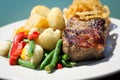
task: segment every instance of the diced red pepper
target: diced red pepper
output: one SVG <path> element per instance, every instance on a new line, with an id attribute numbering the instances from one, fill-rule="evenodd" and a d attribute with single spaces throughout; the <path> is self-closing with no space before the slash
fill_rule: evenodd
<path id="1" fill-rule="evenodd" d="M 40 33 L 36 31 L 32 33 L 29 35 L 28 36 L 29 41 L 30 40 L 38 38 L 38 37 Z"/>
<path id="2" fill-rule="evenodd" d="M 18 43 L 17 49 L 12 53 L 10 57 L 10 62 L 9 60 L 10 64 L 11 65 L 16 65 L 17 64 L 17 60 L 21 54 L 22 50 L 24 47 L 26 43 L 24 41 L 20 41 L 22 42 Z"/>
<path id="3" fill-rule="evenodd" d="M 57 69 L 62 69 L 63 68 L 62 64 L 58 63 L 57 65 Z"/>
<path id="4" fill-rule="evenodd" d="M 26 34 L 25 36 L 24 32 L 20 32 L 22 33 L 19 33 L 14 37 L 11 50 L 10 53 L 10 62 L 9 60 L 10 65 L 14 65 L 17 64 L 17 60 L 20 55 L 22 50 L 24 47 L 26 43 L 24 42 L 23 41 L 24 38 L 26 38 Z"/>
<path id="5" fill-rule="evenodd" d="M 10 56 L 17 48 L 19 42 L 20 43 L 23 39 L 27 37 L 24 33 L 25 32 L 20 32 L 22 33 L 19 33 L 14 37 L 11 50 L 10 52 Z"/>

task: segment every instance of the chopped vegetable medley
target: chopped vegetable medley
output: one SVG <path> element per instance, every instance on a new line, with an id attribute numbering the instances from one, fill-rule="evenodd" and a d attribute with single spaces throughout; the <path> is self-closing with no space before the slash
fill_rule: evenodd
<path id="1" fill-rule="evenodd" d="M 35 6 L 32 10 L 30 16 L 26 22 L 25 21 L 25 25 L 23 25 L 20 27 L 16 29 L 15 28 L 13 39 L 9 41 L 3 42 L 0 43 L 1 44 L 4 46 L 0 46 L 0 54 L 1 56 L 5 56 L 9 58 L 9 63 L 11 66 L 18 65 L 29 68 L 34 69 L 44 70 L 48 73 L 50 73 L 57 69 L 61 69 L 64 67 L 72 67 L 76 64 L 73 62 L 71 62 L 68 56 L 62 52 L 62 44 L 61 33 L 65 26 L 65 21 L 60 8 L 56 7 L 50 9 L 45 6 L 37 5 L 39 6 Z"/>

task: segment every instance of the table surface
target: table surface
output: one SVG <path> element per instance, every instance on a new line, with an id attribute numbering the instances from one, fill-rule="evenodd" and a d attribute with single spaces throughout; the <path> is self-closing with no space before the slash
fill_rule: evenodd
<path id="1" fill-rule="evenodd" d="M 120 80 L 120 72 L 116 73 L 112 75 L 107 76 L 99 79 L 97 80 Z"/>
<path id="2" fill-rule="evenodd" d="M 13 1 L 9 0 L 0 0 L 0 27 L 1 27 L 10 23 L 25 19 L 29 17 L 31 9 L 36 5 L 45 5 L 50 8 L 55 7 L 60 7 L 62 10 L 64 7 L 68 7 L 69 4 L 71 4 L 72 0 L 11 0 Z M 120 5 L 120 0 L 101 0 L 103 4 L 108 5 L 109 7 L 111 12 L 110 17 L 112 17 L 120 19 L 120 9 L 119 11 Z M 99 80 L 109 79 L 113 79 L 118 78 L 115 80 L 120 79 L 120 72 L 115 74 L 114 74 L 110 76 L 105 77 Z"/>

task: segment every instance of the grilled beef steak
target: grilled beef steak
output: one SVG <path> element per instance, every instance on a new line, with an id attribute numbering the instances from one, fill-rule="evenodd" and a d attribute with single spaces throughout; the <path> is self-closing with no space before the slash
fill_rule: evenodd
<path id="1" fill-rule="evenodd" d="M 77 17 L 74 17 L 70 18 L 67 22 L 66 27 L 63 32 L 62 34 L 63 44 L 63 52 L 69 56 L 72 61 L 80 61 L 87 60 L 100 59 L 104 57 L 104 54 L 103 54 L 105 46 L 105 42 L 107 34 L 107 27 L 105 25 L 105 20 L 101 18 L 96 18 L 88 20 L 82 21 L 84 20 L 79 20 L 79 18 Z"/>

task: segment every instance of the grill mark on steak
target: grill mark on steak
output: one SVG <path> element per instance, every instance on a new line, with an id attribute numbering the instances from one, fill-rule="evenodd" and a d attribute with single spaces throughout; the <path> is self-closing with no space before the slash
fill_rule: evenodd
<path id="1" fill-rule="evenodd" d="M 104 36 L 95 29 L 91 29 L 77 30 L 72 30 L 66 29 L 68 30 L 64 30 L 65 37 L 69 43 L 71 45 L 75 45 L 77 47 L 85 47 L 86 48 L 93 47 L 97 44 L 99 44 L 103 45 L 105 41 L 104 38 Z"/>

